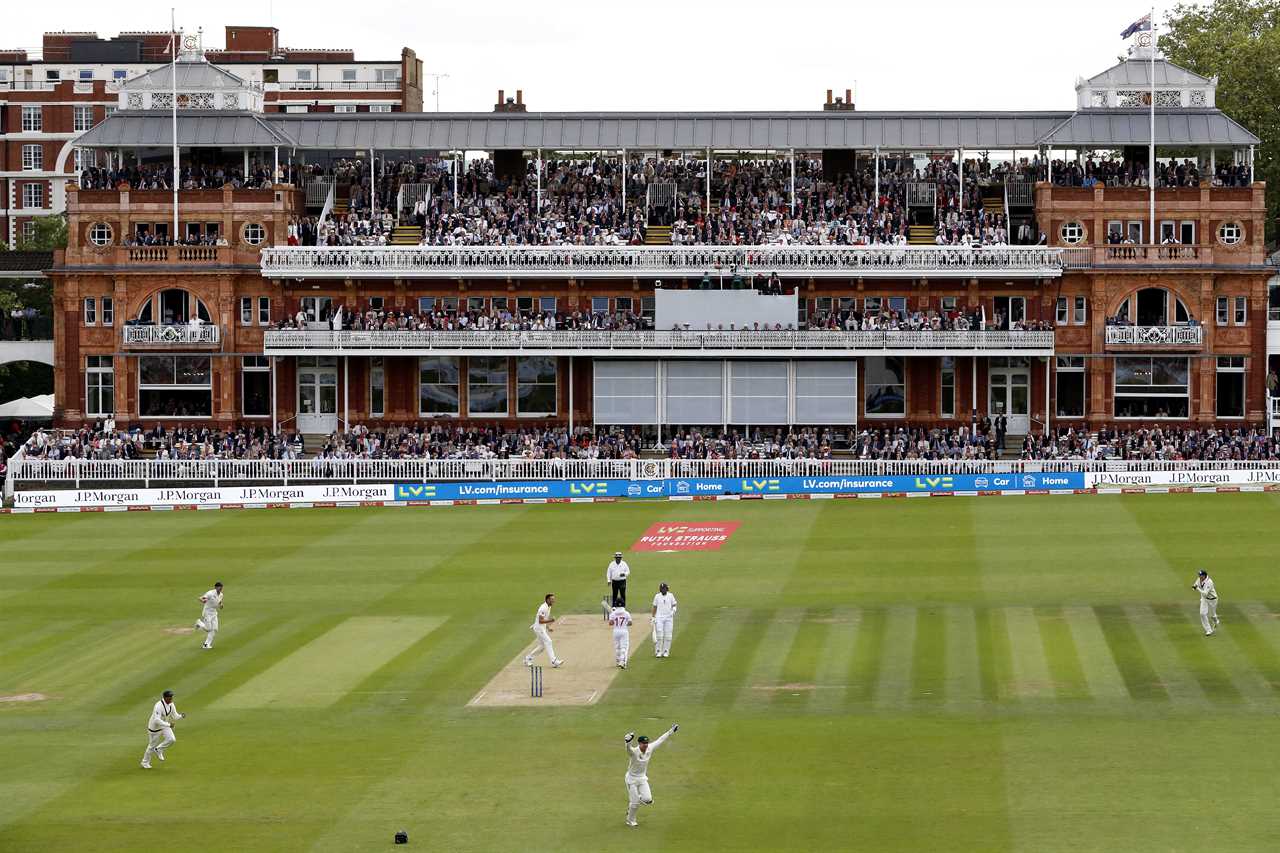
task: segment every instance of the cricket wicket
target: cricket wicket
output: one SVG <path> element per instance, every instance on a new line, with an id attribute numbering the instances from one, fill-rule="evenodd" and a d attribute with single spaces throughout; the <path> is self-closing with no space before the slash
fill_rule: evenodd
<path id="1" fill-rule="evenodd" d="M 531 697 L 536 698 L 541 698 L 543 694 L 543 667 L 539 665 L 530 666 L 531 682 Z"/>

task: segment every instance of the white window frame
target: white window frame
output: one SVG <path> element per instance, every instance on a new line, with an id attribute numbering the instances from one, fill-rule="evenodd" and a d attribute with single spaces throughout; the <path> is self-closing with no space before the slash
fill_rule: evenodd
<path id="1" fill-rule="evenodd" d="M 242 296 L 239 300 L 239 317 L 241 326 L 248 326 L 252 325 L 253 316 L 252 297 L 246 296 Z"/>
<path id="2" fill-rule="evenodd" d="M 1243 420 L 1247 413 L 1247 380 L 1244 375 L 1246 371 L 1244 356 L 1220 356 L 1216 358 L 1215 372 L 1214 411 L 1215 418 L 1223 420 Z M 1240 376 L 1241 392 L 1241 408 L 1238 414 L 1222 414 L 1219 409 L 1219 385 L 1224 374 L 1228 376 Z"/>
<path id="3" fill-rule="evenodd" d="M 296 69 L 296 80 L 299 82 L 313 82 L 312 73 L 312 69 L 310 68 L 301 67 Z"/>
<path id="4" fill-rule="evenodd" d="M 1087 378 L 1084 360 L 1083 356 L 1056 356 L 1055 361 L 1054 384 L 1054 403 L 1055 417 L 1073 420 L 1083 418 L 1087 415 L 1088 407 L 1088 393 Z M 1082 389 L 1081 410 L 1079 414 L 1063 414 L 1061 407 L 1060 379 L 1064 375 L 1081 375 Z"/>
<path id="5" fill-rule="evenodd" d="M 114 363 L 111 356 L 91 355 L 86 357 L 85 386 L 85 415 L 95 417 L 114 415 Z M 106 407 L 102 405 L 104 397 L 108 403 Z M 104 391 L 110 392 L 104 395 Z"/>
<path id="6" fill-rule="evenodd" d="M 91 82 L 94 78 L 94 69 L 90 68 L 80 68 L 77 73 L 77 77 L 80 82 Z"/>
<path id="7" fill-rule="evenodd" d="M 258 325 L 263 326 L 270 325 L 271 320 L 270 311 L 270 307 L 271 301 L 269 296 L 259 296 L 257 300 L 258 321 Z"/>
<path id="8" fill-rule="evenodd" d="M 45 199 L 44 186 L 40 183 L 29 182 L 22 185 L 22 203 L 23 209 L 44 209 L 45 205 Z"/>
<path id="9" fill-rule="evenodd" d="M 38 105 L 23 105 L 21 109 L 21 131 L 24 133 L 36 133 L 43 132 L 43 124 L 42 107 Z"/>
<path id="10" fill-rule="evenodd" d="M 98 221 L 92 224 L 88 231 L 88 238 L 90 243 L 95 246 L 105 246 L 110 245 L 113 239 L 113 229 L 108 223 Z"/>
<path id="11" fill-rule="evenodd" d="M 285 107 L 285 112 L 292 114 L 302 114 L 308 112 L 308 105 L 304 104 L 287 104 Z"/>
<path id="12" fill-rule="evenodd" d="M 374 113 L 390 113 L 393 111 L 391 103 L 376 103 L 369 105 L 369 112 Z"/>
<path id="13" fill-rule="evenodd" d="M 22 167 L 23 171 L 43 171 L 43 146 L 39 144 L 24 144 L 21 149 Z"/>
<path id="14" fill-rule="evenodd" d="M 358 112 L 357 106 L 353 104 L 334 104 L 334 114 L 350 114 Z"/>
<path id="15" fill-rule="evenodd" d="M 87 131 L 93 127 L 93 107 L 90 105 L 77 105 L 73 107 L 73 131 L 78 132 Z"/>
<path id="16" fill-rule="evenodd" d="M 1248 312 L 1247 309 L 1247 297 L 1243 296 L 1234 296 L 1232 306 L 1232 315 L 1233 323 L 1238 326 L 1242 326 L 1247 325 Z"/>
<path id="17" fill-rule="evenodd" d="M 1063 223 L 1060 229 L 1060 237 L 1063 243 L 1070 245 L 1077 245 L 1084 241 L 1087 235 L 1084 225 L 1078 220 L 1070 220 Z"/>
<path id="18" fill-rule="evenodd" d="M 517 357 L 514 361 L 516 385 L 515 403 L 516 407 L 516 416 L 520 418 L 540 418 L 553 417 L 558 414 L 559 396 L 559 366 L 558 359 L 554 356 L 530 356 L 528 357 Z M 553 389 L 553 411 L 523 411 L 520 407 L 521 403 L 520 386 L 546 387 L 549 383 L 541 382 L 521 382 L 519 374 L 520 364 L 525 361 L 536 359 L 540 360 L 547 359 L 551 362 L 554 379 L 550 384 Z M 511 367 L 510 361 L 508 371 Z"/>
<path id="19" fill-rule="evenodd" d="M 241 236 L 242 240 L 246 245 L 255 246 L 261 245 L 266 241 L 267 232 L 265 228 L 261 223 L 255 222 L 248 222 L 242 227 Z"/>
<path id="20" fill-rule="evenodd" d="M 1187 420 L 1191 415 L 1191 398 L 1190 389 L 1192 377 L 1189 361 L 1178 356 L 1124 356 L 1117 358 L 1112 372 L 1113 412 L 1116 420 Z M 1118 385 L 1118 364 L 1121 359 L 1130 360 L 1140 360 L 1147 357 L 1153 365 L 1155 359 L 1182 360 L 1186 361 L 1187 383 L 1182 393 L 1161 392 L 1154 390 L 1143 393 L 1120 394 Z M 1182 416 L 1171 416 L 1167 418 L 1159 418 L 1155 416 L 1123 416 L 1118 413 L 1120 400 L 1130 397 L 1163 398 L 1171 400 L 1182 400 L 1186 402 L 1187 414 Z M 1147 386 L 1152 389 L 1176 388 L 1181 386 L 1153 385 Z"/>
<path id="21" fill-rule="evenodd" d="M 213 357 L 207 357 L 209 364 L 207 384 L 184 384 L 175 382 L 170 384 L 145 384 L 142 380 L 142 365 L 144 360 L 154 358 L 160 359 L 171 358 L 175 360 L 175 377 L 177 360 L 184 357 L 197 358 L 204 358 L 204 356 L 170 356 L 159 354 L 148 354 L 137 359 L 138 396 L 137 401 L 139 417 L 158 420 L 207 420 L 212 418 L 214 409 L 213 386 Z M 142 399 L 143 391 L 207 391 L 209 395 L 209 415 L 162 415 L 142 414 Z"/>
<path id="22" fill-rule="evenodd" d="M 1070 316 L 1069 307 L 1069 297 L 1065 296 L 1059 296 L 1056 301 L 1055 312 L 1055 317 L 1056 325 L 1060 326 L 1064 326 L 1068 325 Z"/>
<path id="23" fill-rule="evenodd" d="M 418 402 L 419 418 L 458 418 L 461 413 L 461 389 L 468 378 L 462 368 L 461 361 L 458 357 L 444 356 L 419 357 L 416 367 L 418 374 L 417 386 L 419 391 L 418 396 Z M 453 387 L 457 393 L 457 404 L 453 411 L 439 412 L 427 412 L 422 410 L 422 387 L 424 383 L 422 377 L 423 365 L 424 361 L 438 361 L 452 361 L 455 370 L 456 382 L 442 387 Z"/>
<path id="24" fill-rule="evenodd" d="M 100 316 L 99 314 L 100 322 L 103 327 L 110 327 L 114 325 L 114 304 L 113 297 L 107 296 L 101 297 Z"/>
<path id="25" fill-rule="evenodd" d="M 268 383 L 267 410 L 264 414 L 250 414 L 245 411 L 245 404 L 247 397 L 245 386 L 247 374 L 271 374 L 271 357 L 259 355 L 253 355 L 242 358 L 241 365 L 240 412 L 242 417 L 248 419 L 266 419 L 271 417 L 271 404 L 270 379 Z"/>
<path id="26" fill-rule="evenodd" d="M 1220 243 L 1226 246 L 1233 246 L 1238 245 L 1243 242 L 1245 233 L 1243 227 L 1239 222 L 1233 221 L 1221 223 L 1218 229 L 1217 236 Z"/>
<path id="27" fill-rule="evenodd" d="M 465 373 L 465 379 L 467 387 L 467 411 L 469 417 L 492 418 L 509 418 L 511 408 L 510 390 L 511 368 L 511 360 L 506 356 L 474 356 L 468 358 Z M 480 383 L 473 383 L 471 377 L 471 371 L 473 363 L 482 359 L 494 359 L 501 360 L 505 365 L 503 375 L 504 380 L 501 386 L 504 390 L 504 394 L 506 398 L 506 409 L 499 412 L 473 411 L 471 407 L 474 396 L 472 392 L 473 387 L 480 386 L 484 387 L 493 386 L 497 387 L 497 383 L 484 382 Z"/>
<path id="28" fill-rule="evenodd" d="M 1225 296 L 1221 296 L 1216 298 L 1215 309 L 1215 321 L 1217 326 L 1228 326 L 1230 315 L 1230 309 L 1229 298 Z"/>
<path id="29" fill-rule="evenodd" d="M 342 82 L 356 82 L 358 79 L 358 70 L 354 68 L 343 68 L 341 71 L 341 78 Z"/>
<path id="30" fill-rule="evenodd" d="M 1076 325 L 1087 325 L 1087 297 L 1083 296 L 1074 296 L 1072 308 L 1072 322 Z"/>
<path id="31" fill-rule="evenodd" d="M 97 326 L 97 304 L 96 297 L 84 297 L 82 303 L 82 317 L 83 325 L 88 326 Z"/>

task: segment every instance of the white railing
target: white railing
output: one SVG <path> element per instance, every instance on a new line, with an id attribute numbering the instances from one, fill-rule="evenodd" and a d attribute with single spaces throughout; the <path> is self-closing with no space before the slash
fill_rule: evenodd
<path id="1" fill-rule="evenodd" d="M 1042 246 L 908 246 L 904 245 L 836 246 L 785 245 L 744 247 L 716 246 L 422 246 L 272 247 L 261 251 L 261 270 L 264 277 L 323 278 L 391 278 L 456 275 L 471 278 L 555 278 L 574 276 L 597 278 L 627 278 L 644 275 L 699 278 L 709 272 L 736 268 L 745 272 L 812 277 L 848 277 L 852 276 L 965 278 L 977 275 L 1026 278 L 1060 276 L 1063 268 L 1062 249 Z"/>
<path id="2" fill-rule="evenodd" d="M 1005 184 L 1007 207 L 1032 207 L 1034 203 L 1034 182 L 1021 178 L 1007 177 Z"/>
<path id="3" fill-rule="evenodd" d="M 307 181 L 304 188 L 305 196 L 305 206 L 310 207 L 318 207 L 324 204 L 326 199 L 330 194 L 335 184 L 335 179 L 330 176 L 321 176 Z"/>
<path id="4" fill-rule="evenodd" d="M 132 325 L 123 327 L 125 345 L 161 345 L 168 346 L 217 345 L 220 341 L 220 328 L 214 325 Z"/>
<path id="5" fill-rule="evenodd" d="M 396 459 L 206 460 L 46 460 L 14 457 L 11 466 L 13 482 L 76 484 L 112 482 L 151 484 L 176 482 L 239 483 L 488 481 L 607 479 L 660 479 L 807 476 L 866 477 L 904 475 L 1103 472 L 1107 473 L 1241 470 L 1280 471 L 1280 461 L 951 460 L 706 460 L 638 459 L 624 460 L 493 459 L 489 460 Z"/>
<path id="6" fill-rule="evenodd" d="M 1280 396 L 1268 396 L 1268 430 L 1269 434 L 1274 434 L 1280 427 Z"/>
<path id="7" fill-rule="evenodd" d="M 1201 345 L 1203 341 L 1203 327 L 1199 326 L 1106 326 L 1105 341 L 1107 345 Z"/>
<path id="8" fill-rule="evenodd" d="M 555 351 L 569 353 L 594 352 L 604 354 L 639 351 L 677 353 L 735 352 L 804 353 L 910 351 L 946 352 L 1011 351 L 1050 355 L 1055 347 L 1053 331 L 676 331 L 330 331 L 276 330 L 264 332 L 264 353 L 271 355 L 303 354 L 314 352 L 336 353 L 425 352 L 463 351 L 470 352 L 526 352 Z"/>
<path id="9" fill-rule="evenodd" d="M 929 207 L 936 207 L 937 186 L 934 182 L 909 182 L 907 186 L 907 206 L 912 207 L 918 206 Z"/>

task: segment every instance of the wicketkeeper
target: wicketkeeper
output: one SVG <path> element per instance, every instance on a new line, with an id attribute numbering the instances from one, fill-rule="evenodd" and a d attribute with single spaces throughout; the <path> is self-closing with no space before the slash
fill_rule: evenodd
<path id="1" fill-rule="evenodd" d="M 642 735 L 637 738 L 634 732 L 628 732 L 624 737 L 624 744 L 629 756 L 629 764 L 624 780 L 627 787 L 629 803 L 626 818 L 626 824 L 633 827 L 638 825 L 636 814 L 640 805 L 649 805 L 654 802 L 647 777 L 647 767 L 654 751 L 678 730 L 678 724 L 673 724 L 670 729 L 651 743 L 647 736 Z M 636 745 L 632 745 L 632 740 L 636 741 Z"/>

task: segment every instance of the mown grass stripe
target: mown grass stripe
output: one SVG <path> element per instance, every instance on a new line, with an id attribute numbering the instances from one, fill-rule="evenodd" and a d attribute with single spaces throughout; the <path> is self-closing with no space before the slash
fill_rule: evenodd
<path id="1" fill-rule="evenodd" d="M 1035 612 L 1049 674 L 1057 699 L 1067 701 L 1089 699 L 1091 695 L 1067 620 L 1060 607 L 1036 607 Z"/>
<path id="2" fill-rule="evenodd" d="M 0 687 L 15 683 L 22 672 L 28 672 L 60 657 L 65 646 L 73 642 L 83 642 L 85 637 L 85 625 L 84 621 L 53 622 L 42 630 L 36 630 L 25 638 L 26 642 L 20 643 L 16 641 L 0 650 Z"/>
<path id="3" fill-rule="evenodd" d="M 1032 608 L 1023 606 L 1005 608 L 1006 629 L 1009 634 L 1009 644 L 1013 678 L 1008 687 L 1008 694 L 1020 700 L 1040 700 L 1054 698 L 1057 692 L 1050 676 L 1038 623 Z"/>
<path id="4" fill-rule="evenodd" d="M 722 707 L 731 704 L 749 675 L 748 667 L 764 639 L 767 630 L 776 615 L 776 611 L 767 609 L 753 609 L 737 612 L 739 629 L 735 635 L 728 650 L 702 694 L 702 703 Z"/>
<path id="5" fill-rule="evenodd" d="M 832 612 L 831 623 L 826 634 L 824 647 L 821 652 L 815 679 L 817 687 L 809 704 L 810 710 L 817 713 L 828 713 L 838 708 L 848 688 L 848 675 L 852 662 L 862 621 L 861 611 L 852 607 L 840 607 Z"/>
<path id="6" fill-rule="evenodd" d="M 773 701 L 786 707 L 795 707 L 809 704 L 818 690 L 817 675 L 820 662 L 825 651 L 833 617 L 829 608 L 803 610 L 802 619 L 796 630 L 778 676 L 777 687 L 772 696 Z M 793 685 L 793 689 L 785 689 L 786 685 Z"/>
<path id="7" fill-rule="evenodd" d="M 1256 612 L 1262 609 L 1255 605 L 1241 606 L 1233 603 L 1219 606 L 1219 616 L 1224 621 L 1223 632 L 1243 653 L 1268 686 L 1274 691 L 1280 692 L 1280 656 L 1274 646 L 1268 642 L 1255 621 L 1255 616 L 1250 616 L 1250 611 Z"/>
<path id="8" fill-rule="evenodd" d="M 1005 614 L 1002 609 L 983 607 L 974 612 L 982 698 L 986 701 L 995 703 L 1010 698 L 1009 687 L 1013 679 L 1011 654 Z"/>
<path id="9" fill-rule="evenodd" d="M 1119 669 L 1101 625 L 1098 614 L 1092 608 L 1081 606 L 1067 606 L 1062 610 L 1078 655 L 1088 691 L 1096 701 L 1127 700 L 1132 698 L 1124 677 Z"/>
<path id="10" fill-rule="evenodd" d="M 845 695 L 845 706 L 874 701 L 878 686 L 888 620 L 885 608 L 862 609 L 856 643 L 849 667 Z"/>
<path id="11" fill-rule="evenodd" d="M 661 701 L 667 705 L 696 705 L 703 702 L 721 668 L 728 666 L 728 658 L 744 628 L 744 611 L 726 608 L 722 608 L 712 611 L 702 611 L 690 618 L 691 626 L 686 631 L 677 625 L 672 645 L 672 657 L 661 662 L 675 666 L 658 668 L 665 673 L 664 680 L 656 685 Z"/>
<path id="12" fill-rule="evenodd" d="M 798 608 L 787 608 L 773 612 L 773 618 L 763 629 L 764 638 L 755 650 L 743 679 L 742 688 L 737 696 L 735 704 L 739 707 L 755 706 L 771 700 L 773 692 L 778 688 L 786 657 L 792 646 L 806 611 Z"/>
<path id="13" fill-rule="evenodd" d="M 1187 605 L 1161 604 L 1151 608 L 1183 664 L 1195 679 L 1207 698 L 1218 703 L 1234 703 L 1242 701 L 1242 695 L 1208 644 L 1222 642 L 1221 634 L 1206 638 L 1200 628 L 1198 612 L 1194 614 Z"/>
<path id="14" fill-rule="evenodd" d="M 123 668 L 138 666 L 149 657 L 147 653 L 159 637 L 157 628 L 129 622 L 115 622 L 104 625 L 86 625 L 83 647 L 69 656 L 46 657 L 42 662 L 15 677 L 14 683 L 19 692 L 36 692 L 59 694 L 69 691 L 71 701 L 79 701 L 80 690 L 84 685 L 98 684 Z"/>
<path id="15" fill-rule="evenodd" d="M 330 630 L 342 621 L 344 617 L 340 615 L 331 615 L 319 619 L 307 620 L 295 619 L 287 623 L 291 631 L 281 638 L 278 644 L 263 648 L 247 659 L 237 668 L 222 674 L 197 688 L 190 700 L 208 706 L 271 667 L 281 660 Z"/>
<path id="16" fill-rule="evenodd" d="M 912 674 L 911 670 L 914 648 L 917 611 L 915 607 L 892 606 L 888 609 L 883 650 L 875 701 L 878 708 L 902 708 L 910 696 Z"/>
<path id="17" fill-rule="evenodd" d="M 1172 702 L 1203 706 L 1207 704 L 1208 697 L 1200 685 L 1191 667 L 1183 660 L 1152 607 L 1146 604 L 1125 605 L 1124 610 L 1134 627 L 1137 637 L 1144 647 L 1155 671 L 1166 688 Z M 1195 632 L 1191 636 L 1202 640 L 1201 632 Z"/>
<path id="18" fill-rule="evenodd" d="M 1272 649 L 1280 651 L 1280 604 L 1272 602 L 1254 602 L 1240 602 L 1239 607 L 1264 640 Z M 1223 609 L 1220 604 L 1220 614 Z"/>
<path id="19" fill-rule="evenodd" d="M 1113 605 L 1101 605 L 1092 608 L 1096 617 L 1114 662 L 1122 677 L 1130 697 L 1137 700 L 1170 701 L 1169 693 L 1149 659 L 1124 609 Z"/>
<path id="20" fill-rule="evenodd" d="M 973 607 L 953 606 L 946 607 L 946 676 L 945 683 L 947 705 L 952 708 L 967 707 L 981 700 L 981 680 L 978 651 L 977 630 Z"/>
<path id="21" fill-rule="evenodd" d="M 911 698 L 928 702 L 941 702 L 946 698 L 947 648 L 948 641 L 946 612 L 942 606 L 923 606 L 916 611 L 916 619 L 912 663 Z"/>

